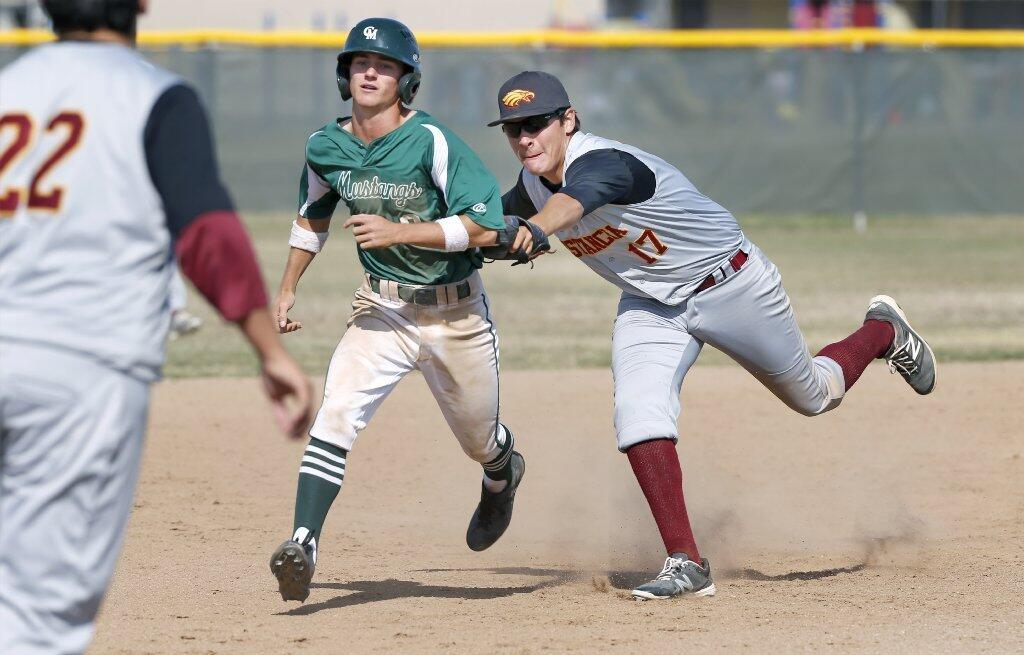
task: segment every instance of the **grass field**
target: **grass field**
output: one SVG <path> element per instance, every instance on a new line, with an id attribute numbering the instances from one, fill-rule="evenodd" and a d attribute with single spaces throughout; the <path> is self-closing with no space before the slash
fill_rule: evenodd
<path id="1" fill-rule="evenodd" d="M 812 351 L 847 334 L 861 321 L 869 297 L 882 291 L 896 297 L 934 348 L 940 360 L 980 361 L 1024 358 L 1024 284 L 1020 273 L 1024 256 L 1024 220 L 1019 217 L 875 217 L 864 235 L 854 231 L 847 217 L 740 217 L 746 233 L 777 263 Z M 619 292 L 558 246 L 556 254 L 541 258 L 533 270 L 501 263 L 485 266 L 484 277 L 495 308 L 501 340 L 501 363 L 507 369 L 554 369 L 607 366 L 610 361 L 610 334 Z M 346 324 L 352 293 L 362 276 L 351 239 L 346 232 L 336 228 L 327 247 L 303 277 L 293 315 L 304 322 L 304 329 L 285 338 L 288 346 L 309 373 L 322 374 Z M 169 343 L 166 375 L 174 377 L 245 376 L 255 371 L 242 338 L 218 320 L 201 299 L 194 297 L 189 308 L 207 321 L 200 333 Z M 290 215 L 247 215 L 270 290 L 276 289 L 286 255 Z M 708 347 L 698 363 L 723 363 L 728 358 Z"/>

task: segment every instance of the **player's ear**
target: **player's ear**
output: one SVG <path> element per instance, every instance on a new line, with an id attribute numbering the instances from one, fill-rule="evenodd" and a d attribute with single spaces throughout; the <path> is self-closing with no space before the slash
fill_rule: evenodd
<path id="1" fill-rule="evenodd" d="M 149 0 L 138 0 L 137 4 L 138 8 L 137 14 L 140 15 L 147 13 L 149 5 Z"/>
<path id="2" fill-rule="evenodd" d="M 575 110 L 571 107 L 565 111 L 562 123 L 566 136 L 573 134 L 578 130 L 577 125 L 577 118 Z"/>

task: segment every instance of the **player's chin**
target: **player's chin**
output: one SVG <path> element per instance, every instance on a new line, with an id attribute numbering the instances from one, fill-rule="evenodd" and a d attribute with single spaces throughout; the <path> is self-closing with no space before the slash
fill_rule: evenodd
<path id="1" fill-rule="evenodd" d="M 386 93 L 381 89 L 371 91 L 360 89 L 358 93 L 353 93 L 354 99 L 359 106 L 370 107 L 381 107 L 390 105 L 392 102 Z"/>
<path id="2" fill-rule="evenodd" d="M 546 156 L 542 153 L 529 157 L 520 158 L 524 167 L 529 172 L 535 175 L 540 175 L 546 171 Z"/>

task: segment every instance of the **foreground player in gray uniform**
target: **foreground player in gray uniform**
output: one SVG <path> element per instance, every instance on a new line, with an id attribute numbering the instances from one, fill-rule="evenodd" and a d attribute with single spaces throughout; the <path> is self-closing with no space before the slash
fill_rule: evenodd
<path id="1" fill-rule="evenodd" d="M 131 47 L 140 4 L 134 0 L 43 0 L 61 40 L 40 46 L 0 71 L 0 625 L 0 653 L 14 655 L 82 653 L 88 645 L 94 620 L 120 549 L 137 476 L 151 383 L 159 377 L 170 315 L 168 287 L 175 253 L 183 271 L 226 319 L 237 323 L 258 354 L 264 384 L 283 428 L 295 438 L 304 433 L 310 413 L 310 384 L 281 346 L 266 306 L 266 295 L 250 242 L 219 178 L 206 118 L 195 92 L 175 76 L 148 63 Z"/>
<path id="2" fill-rule="evenodd" d="M 657 523 L 669 557 L 657 578 L 632 591 L 638 599 L 663 599 L 690 593 L 704 597 L 716 593 L 708 561 L 701 558 L 690 527 L 683 496 L 681 471 L 675 447 L 681 383 L 705 342 L 729 354 L 793 410 L 812 417 L 836 407 L 873 358 L 882 358 L 920 394 L 930 394 L 935 384 L 935 360 L 930 348 L 910 326 L 897 303 L 885 295 L 871 299 L 864 324 L 850 336 L 812 357 L 797 324 L 777 268 L 744 234 L 732 214 L 702 194 L 674 166 L 640 149 L 580 131 L 580 122 L 560 81 L 547 73 L 525 71 L 507 81 L 499 90 L 499 123 L 523 167 L 516 186 L 503 197 L 506 213 L 528 218 L 546 234 L 553 234 L 591 269 L 623 290 L 614 327 L 612 359 L 618 448 L 627 455 Z M 521 228 L 515 245 L 529 250 L 530 232 Z"/>

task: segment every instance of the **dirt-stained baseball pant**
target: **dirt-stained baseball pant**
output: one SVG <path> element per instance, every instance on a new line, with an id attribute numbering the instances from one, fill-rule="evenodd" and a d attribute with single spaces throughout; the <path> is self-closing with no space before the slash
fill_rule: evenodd
<path id="1" fill-rule="evenodd" d="M 660 438 L 678 439 L 677 425 L 680 409 L 679 393 L 684 378 L 706 342 L 719 349 L 743 366 L 789 407 L 809 417 L 837 407 L 846 391 L 841 367 L 827 357 L 812 357 L 796 320 L 776 266 L 754 244 L 747 242 L 741 249 L 749 254 L 745 265 L 723 281 L 695 295 L 679 306 L 669 306 L 648 298 L 625 294 L 620 299 L 613 337 L 613 368 L 615 399 L 615 422 L 619 449 L 623 451 L 640 442 Z"/>
<path id="2" fill-rule="evenodd" d="M 323 402 L 310 432 L 311 436 L 351 451 L 358 434 L 368 423 L 379 406 L 400 380 L 415 368 L 421 371 L 447 422 L 466 454 L 475 461 L 483 463 L 493 460 L 501 451 L 496 439 L 499 417 L 498 339 L 480 276 L 478 271 L 468 278 L 469 295 L 459 300 L 456 284 L 422 288 L 435 289 L 439 297 L 438 305 L 419 305 L 401 300 L 395 282 L 381 281 L 379 294 L 373 291 L 367 279 L 357 291 L 347 329 L 332 358 L 327 375 Z"/>
<path id="3" fill-rule="evenodd" d="M 50 348 L 0 341 L 0 653 L 24 655 L 82 654 L 91 639 L 94 620 L 120 550 L 136 484 L 148 407 L 149 385 L 82 356 Z"/>

